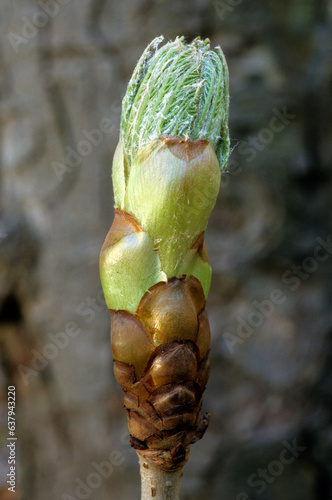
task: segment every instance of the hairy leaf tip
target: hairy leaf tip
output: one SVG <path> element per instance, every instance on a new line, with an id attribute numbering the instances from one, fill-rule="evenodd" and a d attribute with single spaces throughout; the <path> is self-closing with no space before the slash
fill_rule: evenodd
<path id="1" fill-rule="evenodd" d="M 210 40 L 197 38 L 187 45 L 182 36 L 161 46 L 164 38 L 161 36 L 154 39 L 146 48 L 137 64 L 127 88 L 122 107 L 120 139 L 123 143 L 127 166 L 130 167 L 137 153 L 143 146 L 156 139 L 167 136 L 178 136 L 191 141 L 198 139 L 208 140 L 213 146 L 219 161 L 220 169 L 224 168 L 228 160 L 229 152 L 228 118 L 229 94 L 228 69 L 224 55 L 220 47 L 210 50 Z"/>

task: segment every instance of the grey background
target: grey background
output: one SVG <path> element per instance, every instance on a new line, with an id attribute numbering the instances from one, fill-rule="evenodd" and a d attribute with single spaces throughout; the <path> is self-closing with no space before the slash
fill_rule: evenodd
<path id="1" fill-rule="evenodd" d="M 109 316 L 102 297 L 98 269 L 99 250 L 113 218 L 111 163 L 119 132 L 120 106 L 130 74 L 147 43 L 158 34 L 173 40 L 177 35 L 210 37 L 212 46 L 221 44 L 230 67 L 230 124 L 233 152 L 205 237 L 214 274 L 208 304 L 212 335 L 212 369 L 203 407 L 211 412 L 211 424 L 203 440 L 193 446 L 183 479 L 182 499 L 265 500 L 323 500 L 332 498 L 331 273 L 332 269 L 331 122 L 331 2 L 324 0 L 221 0 L 217 1 L 115 0 L 1 0 L 0 215 L 0 437 L 0 500 L 139 499 L 138 460 L 129 445 L 122 393 L 113 376 L 109 334 Z M 18 400 L 17 421 L 18 494 L 7 493 L 7 385 L 15 385 Z M 92 145 L 89 131 L 100 128 L 105 117 L 110 128 Z"/>

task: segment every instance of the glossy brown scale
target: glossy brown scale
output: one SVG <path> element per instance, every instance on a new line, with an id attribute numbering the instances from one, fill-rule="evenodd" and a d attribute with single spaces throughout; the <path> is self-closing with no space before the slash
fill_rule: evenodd
<path id="1" fill-rule="evenodd" d="M 114 360 L 114 373 L 124 392 L 124 404 L 127 411 L 131 445 L 150 462 L 165 470 L 174 470 L 182 466 L 189 457 L 189 444 L 202 437 L 208 421 L 207 416 L 200 417 L 202 397 L 209 375 L 210 330 L 205 308 L 205 296 L 200 282 L 192 275 L 188 279 L 184 276 L 156 284 L 143 296 L 134 315 L 126 311 L 112 311 L 111 341 Z M 203 245 L 202 237 L 198 244 Z"/>

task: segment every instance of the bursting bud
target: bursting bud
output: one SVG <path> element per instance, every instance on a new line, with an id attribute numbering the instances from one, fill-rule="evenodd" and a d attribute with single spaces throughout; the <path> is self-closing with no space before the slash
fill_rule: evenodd
<path id="1" fill-rule="evenodd" d="M 163 37 L 157 37 L 145 50 L 135 69 L 123 99 L 120 138 L 113 160 L 113 183 L 116 211 L 115 220 L 102 248 L 100 265 L 101 279 L 108 308 L 115 310 L 126 310 L 134 314 L 143 295 L 155 284 L 184 276 L 197 278 L 201 284 L 206 298 L 209 291 L 211 272 L 204 243 L 204 231 L 218 194 L 221 173 L 227 162 L 229 154 L 228 115 L 229 94 L 227 65 L 220 47 L 210 51 L 209 40 L 196 39 L 190 44 L 185 44 L 183 36 L 160 47 Z"/>
<path id="2" fill-rule="evenodd" d="M 211 271 L 204 242 L 204 231 L 218 194 L 221 174 L 229 156 L 228 117 L 228 74 L 225 60 L 220 47 L 211 52 L 208 40 L 197 39 L 186 45 L 181 37 L 158 48 L 163 38 L 157 38 L 146 49 L 136 67 L 123 100 L 120 139 L 113 159 L 113 184 L 115 200 L 115 218 L 101 250 L 100 271 L 105 298 L 111 314 L 111 340 L 115 376 L 124 391 L 124 403 L 127 413 L 131 444 L 144 460 L 163 470 L 174 471 L 182 468 L 188 458 L 190 444 L 201 438 L 208 424 L 208 414 L 200 415 L 203 394 L 208 380 L 210 363 L 210 330 L 205 306 L 211 278 Z"/>

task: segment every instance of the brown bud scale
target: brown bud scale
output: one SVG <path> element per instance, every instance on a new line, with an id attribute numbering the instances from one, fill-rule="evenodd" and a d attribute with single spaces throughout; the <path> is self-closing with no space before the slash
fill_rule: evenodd
<path id="1" fill-rule="evenodd" d="M 189 446 L 203 435 L 208 422 L 207 416 L 200 419 L 202 397 L 209 375 L 210 330 L 205 308 L 205 296 L 200 282 L 194 277 L 183 276 L 153 285 L 142 298 L 134 315 L 126 311 L 110 311 L 112 320 L 111 333 L 111 341 L 114 360 L 114 373 L 124 392 L 124 405 L 127 411 L 131 445 L 148 461 L 165 470 L 175 470 L 183 466 L 189 456 Z M 203 249 L 204 241 L 201 236 L 197 246 Z"/>

